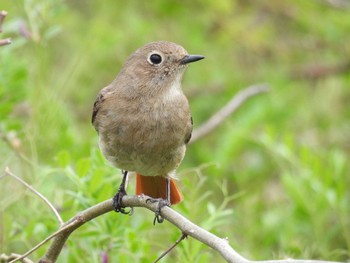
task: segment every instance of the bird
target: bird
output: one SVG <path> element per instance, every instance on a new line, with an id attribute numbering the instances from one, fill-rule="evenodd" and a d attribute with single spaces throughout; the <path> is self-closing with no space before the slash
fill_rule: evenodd
<path id="1" fill-rule="evenodd" d="M 132 213 L 132 209 L 127 212 L 122 204 L 122 199 L 126 194 L 126 183 L 129 172 L 136 172 L 136 194 L 149 196 L 149 202 L 158 202 L 154 222 L 162 223 L 164 219 L 159 213 L 163 207 L 177 204 L 183 200 L 183 196 L 176 183 L 176 170 L 185 156 L 186 146 L 190 140 L 192 132 L 193 122 L 188 100 L 184 94 L 181 85 L 182 78 L 188 64 L 204 59 L 203 55 L 191 55 L 181 46 L 175 43 L 167 41 L 156 41 L 144 45 L 129 56 L 114 80 L 99 92 L 93 107 L 92 116 L 92 123 L 99 136 L 99 147 L 106 159 L 114 166 L 123 171 L 123 178 L 118 191 L 113 198 L 113 207 L 115 211 L 125 214 Z"/>

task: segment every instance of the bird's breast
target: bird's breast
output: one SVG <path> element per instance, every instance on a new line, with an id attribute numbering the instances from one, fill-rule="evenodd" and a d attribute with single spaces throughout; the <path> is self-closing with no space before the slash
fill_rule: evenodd
<path id="1" fill-rule="evenodd" d="M 115 165 L 123 169 L 140 172 L 144 174 L 166 173 L 176 168 L 183 158 L 185 151 L 185 139 L 189 129 L 190 121 L 190 114 L 188 102 L 182 92 L 173 91 L 161 96 L 150 98 L 141 98 L 137 101 L 127 101 L 116 103 L 114 107 L 110 107 L 105 116 L 105 122 L 109 122 L 100 131 L 100 147 L 107 158 Z"/>

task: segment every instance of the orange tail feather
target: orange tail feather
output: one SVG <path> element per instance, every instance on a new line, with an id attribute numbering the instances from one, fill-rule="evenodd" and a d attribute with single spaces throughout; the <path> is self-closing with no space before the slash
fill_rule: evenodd
<path id="1" fill-rule="evenodd" d="M 145 176 L 138 174 L 136 174 L 136 193 L 137 195 L 144 194 L 149 196 L 153 198 L 159 198 L 166 199 L 166 178 L 159 176 Z M 174 180 L 170 178 L 170 201 L 171 205 L 174 205 L 179 203 L 182 201 L 183 197 L 180 191 L 176 185 Z"/>

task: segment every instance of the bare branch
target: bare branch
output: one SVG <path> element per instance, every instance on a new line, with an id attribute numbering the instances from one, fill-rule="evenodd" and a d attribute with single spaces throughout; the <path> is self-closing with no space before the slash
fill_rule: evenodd
<path id="1" fill-rule="evenodd" d="M 220 238 L 196 225 L 168 206 L 161 209 L 161 216 L 181 230 L 184 235 L 190 236 L 207 245 L 220 253 L 223 258 L 228 262 L 252 263 L 254 262 L 247 259 L 238 254 L 229 244 L 227 238 Z M 63 225 L 64 231 L 60 231 L 53 240 L 51 245 L 44 256 L 40 261 L 42 263 L 52 263 L 56 261 L 66 241 L 71 233 L 85 223 L 100 215 L 104 214 L 113 210 L 112 205 L 113 201 L 111 199 L 100 203 L 83 211 Z M 122 201 L 123 205 L 129 207 L 143 207 L 155 212 L 158 204 L 154 203 L 146 202 L 149 197 L 142 195 L 140 196 L 125 196 Z M 285 260 L 277 260 L 257 261 L 260 263 L 331 263 L 328 261 L 306 260 L 300 260 L 289 259 Z"/>
<path id="2" fill-rule="evenodd" d="M 153 262 L 156 263 L 173 250 L 180 242 L 186 238 L 187 238 L 187 234 L 182 233 L 181 237 L 165 251 Z"/>
<path id="3" fill-rule="evenodd" d="M 65 231 L 67 229 L 71 227 L 71 225 L 75 224 L 75 221 L 70 222 L 72 223 L 67 224 L 46 238 L 31 249 L 24 254 L 23 255 L 19 255 L 11 261 L 8 263 L 12 263 L 17 262 L 17 261 L 26 259 L 26 257 L 38 249 L 53 238 L 58 235 Z"/>
<path id="4" fill-rule="evenodd" d="M 0 40 L 0 46 L 2 46 L 7 45 L 12 43 L 10 38 L 6 38 L 8 39 L 4 39 Z"/>
<path id="5" fill-rule="evenodd" d="M 183 233 L 196 239 L 206 244 L 216 250 L 229 262 L 249 262 L 230 247 L 227 240 L 218 237 L 194 224 L 184 217 L 169 207 L 163 207 L 161 213 L 162 217 L 166 219 L 180 229 Z M 44 257 L 40 262 L 42 263 L 55 262 L 69 236 L 72 232 L 86 222 L 100 215 L 113 210 L 112 204 L 113 200 L 108 200 L 103 202 L 85 210 L 75 217 L 68 221 L 68 223 L 74 221 L 75 223 L 69 228 L 57 235 Z M 123 205 L 127 207 L 143 207 L 155 212 L 158 204 L 154 203 L 146 202 L 149 197 L 143 195 L 141 196 L 125 196 L 123 199 Z"/>
<path id="6" fill-rule="evenodd" d="M 39 192 L 30 185 L 23 180 L 19 177 L 12 173 L 8 167 L 5 168 L 5 173 L 15 179 L 21 183 L 25 186 L 45 202 L 53 212 L 55 215 L 58 221 L 61 226 L 65 223 L 64 222 L 56 209 L 50 202 L 50 201 Z"/>
<path id="7" fill-rule="evenodd" d="M 112 204 L 114 200 L 110 199 L 96 205 L 85 210 L 81 212 L 76 216 L 72 218 L 66 223 L 61 227 L 65 230 L 60 232 L 60 234 L 55 237 L 52 243 L 46 252 L 44 256 L 39 262 L 42 263 L 51 263 L 56 262 L 57 258 L 59 255 L 66 241 L 71 233 L 85 223 L 96 217 L 104 214 L 113 210 Z M 126 205 L 125 200 L 127 196 L 123 197 L 123 204 Z M 131 196 L 135 199 L 138 198 L 135 196 Z M 69 225 L 68 229 L 65 225 Z"/>
<path id="8" fill-rule="evenodd" d="M 269 86 L 266 84 L 256 84 L 258 85 L 253 85 L 249 87 L 242 90 L 237 94 L 223 107 L 203 124 L 199 127 L 193 131 L 191 139 L 189 143 L 193 143 L 199 139 L 203 137 L 209 133 L 222 123 L 225 119 L 233 113 L 248 99 L 261 93 L 269 91 Z"/>
<path id="9" fill-rule="evenodd" d="M 11 260 L 19 258 L 21 255 L 13 253 L 12 254 L 8 256 L 5 254 L 1 254 L 0 257 L 0 262 L 10 262 Z M 25 258 L 23 258 L 22 261 L 24 263 L 32 263 L 34 262 L 29 259 Z"/>

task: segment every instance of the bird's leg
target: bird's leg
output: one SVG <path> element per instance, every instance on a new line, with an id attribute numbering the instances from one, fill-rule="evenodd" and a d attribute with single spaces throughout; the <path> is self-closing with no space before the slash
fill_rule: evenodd
<path id="1" fill-rule="evenodd" d="M 154 226 L 156 222 L 161 223 L 165 220 L 164 219 L 160 214 L 161 210 L 164 206 L 169 206 L 171 205 L 170 200 L 170 178 L 166 177 L 166 199 L 158 198 L 150 198 L 145 201 L 153 203 L 158 202 L 157 210 L 155 212 L 155 217 L 153 223 Z"/>
<path id="2" fill-rule="evenodd" d="M 126 189 L 126 183 L 128 175 L 128 171 L 122 171 L 123 175 L 123 178 L 118 190 L 118 191 L 113 198 L 113 207 L 115 212 L 119 212 L 123 214 L 127 214 L 132 215 L 133 213 L 133 208 L 131 207 L 129 211 L 126 211 L 124 206 L 122 206 L 122 199 L 126 194 L 127 196 Z"/>

